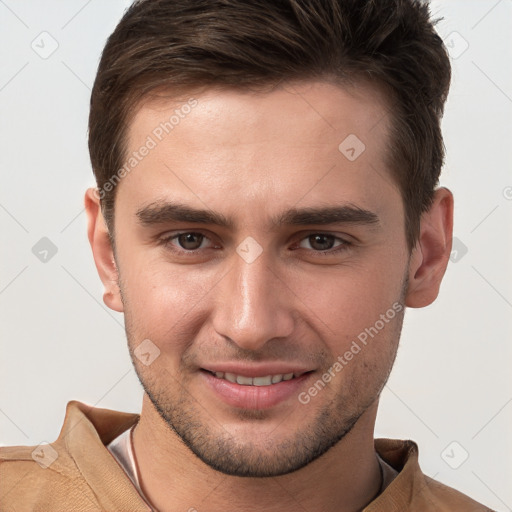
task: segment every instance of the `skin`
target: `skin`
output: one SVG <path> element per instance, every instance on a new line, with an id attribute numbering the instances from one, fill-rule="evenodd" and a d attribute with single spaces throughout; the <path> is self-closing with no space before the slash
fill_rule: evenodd
<path id="1" fill-rule="evenodd" d="M 411 252 L 407 248 L 402 197 L 385 164 L 389 122 L 386 98 L 370 86 L 361 84 L 349 90 L 326 82 L 312 82 L 262 93 L 215 89 L 202 90 L 195 97 L 199 102 L 117 186 L 113 251 L 94 189 L 87 190 L 85 201 L 89 224 L 88 233 L 97 269 L 105 287 L 104 302 L 113 310 L 124 312 L 130 354 L 145 391 L 140 421 L 134 432 L 134 448 L 144 492 L 158 511 L 286 510 L 356 511 L 376 498 L 381 484 L 379 466 L 372 443 L 379 396 L 395 359 L 405 307 L 423 307 L 435 301 L 451 252 L 453 200 L 450 190 L 437 188 L 432 208 L 422 216 L 420 238 Z M 405 306 L 305 405 L 296 394 L 268 409 L 246 409 L 225 404 L 205 383 L 201 368 L 224 362 L 299 364 L 311 372 L 297 391 L 305 392 L 348 350 L 360 334 L 396 304 Z M 270 226 L 270 220 L 288 209 L 348 205 L 375 213 L 378 223 L 349 222 Z M 234 221 L 231 227 L 181 221 L 142 225 L 136 212 L 159 201 L 173 201 L 222 214 Z M 155 128 L 188 99 L 153 99 L 142 104 L 129 124 L 128 153 L 138 150 Z M 337 148 L 349 134 L 355 134 L 367 147 L 352 163 Z M 134 349 L 147 338 L 159 349 L 161 354 L 147 367 L 134 354 Z M 250 235 L 263 251 L 249 264 L 236 250 Z M 204 234 L 184 240 L 172 236 L 182 232 Z"/>

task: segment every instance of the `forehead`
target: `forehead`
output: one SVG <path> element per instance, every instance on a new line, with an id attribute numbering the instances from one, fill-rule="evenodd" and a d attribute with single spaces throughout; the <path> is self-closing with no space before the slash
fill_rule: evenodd
<path id="1" fill-rule="evenodd" d="M 244 90 L 221 87 L 202 88 L 176 94 L 161 92 L 146 96 L 135 109 L 135 114 L 128 123 L 127 140 L 129 148 L 136 145 L 141 136 L 152 133 L 158 138 L 166 138 L 171 133 L 159 124 L 169 121 L 171 125 L 172 137 L 178 137 L 190 145 L 204 147 L 212 144 L 217 147 L 239 145 L 243 143 L 257 142 L 256 138 L 274 133 L 279 135 L 274 143 L 303 142 L 309 140 L 311 145 L 323 142 L 330 144 L 329 134 L 341 136 L 348 130 L 362 138 L 368 139 L 369 132 L 380 126 L 371 136 L 383 135 L 387 127 L 388 99 L 380 89 L 364 82 L 343 86 L 321 81 L 285 83 L 272 90 Z M 176 130 L 185 118 L 189 119 L 186 124 L 186 130 Z M 204 129 L 211 129 L 208 138 L 204 137 Z M 239 132 L 235 130 L 242 126 L 246 129 Z"/>
<path id="2" fill-rule="evenodd" d="M 387 187 L 396 188 L 385 165 L 388 148 L 387 136 L 389 120 L 386 98 L 379 90 L 367 84 L 358 84 L 347 88 L 324 82 L 287 83 L 269 92 L 260 92 L 213 88 L 172 97 L 164 95 L 145 100 L 138 109 L 129 124 L 127 135 L 127 160 L 146 146 L 143 158 L 139 157 L 119 188 L 126 189 L 131 202 L 146 203 L 169 196 L 184 198 L 217 209 L 221 207 L 251 205 L 273 204 L 328 201 L 336 190 L 336 200 L 359 201 L 363 207 L 381 194 L 383 179 Z"/>

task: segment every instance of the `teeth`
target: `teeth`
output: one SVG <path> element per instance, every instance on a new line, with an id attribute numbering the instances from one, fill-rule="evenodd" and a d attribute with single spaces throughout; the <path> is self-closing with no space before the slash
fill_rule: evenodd
<path id="1" fill-rule="evenodd" d="M 264 386 L 268 386 L 272 384 L 276 384 L 282 381 L 290 380 L 294 377 L 293 373 L 284 374 L 270 375 L 262 377 L 254 377 L 254 378 L 237 375 L 231 373 L 217 372 L 212 372 L 217 378 L 224 379 L 232 383 L 236 383 L 240 385 Z"/>
<path id="2" fill-rule="evenodd" d="M 234 374 L 230 373 L 225 373 L 224 378 L 225 379 L 229 381 L 229 382 L 236 383 L 236 376 Z"/>
<path id="3" fill-rule="evenodd" d="M 272 384 L 272 377 L 270 374 L 269 376 L 261 377 L 256 377 L 252 379 L 252 384 L 255 386 L 268 386 Z"/>

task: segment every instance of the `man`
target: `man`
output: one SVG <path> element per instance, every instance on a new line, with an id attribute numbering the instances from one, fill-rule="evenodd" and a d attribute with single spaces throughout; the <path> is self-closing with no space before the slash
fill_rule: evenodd
<path id="1" fill-rule="evenodd" d="M 220 511 L 233 510 L 390 511 L 407 510 L 478 511 L 490 509 L 422 474 L 414 442 L 372 438 L 378 401 L 394 362 L 406 307 L 421 308 L 435 301 L 451 250 L 453 197 L 447 188 L 436 188 L 443 160 L 443 144 L 439 125 L 450 81 L 450 62 L 424 2 L 409 0 L 180 0 L 141 0 L 129 8 L 104 48 L 91 100 L 89 147 L 98 188 L 86 191 L 88 234 L 98 272 L 105 288 L 104 301 L 112 309 L 124 313 L 129 350 L 145 392 L 140 416 L 90 407 L 70 401 L 60 438 L 47 448 L 17 447 L 1 449 L 2 510 L 97 510 Z"/>

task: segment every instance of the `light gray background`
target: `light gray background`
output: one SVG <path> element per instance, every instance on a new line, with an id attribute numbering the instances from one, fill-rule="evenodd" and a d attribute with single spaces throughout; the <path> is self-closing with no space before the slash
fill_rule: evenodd
<path id="1" fill-rule="evenodd" d="M 0 226 L 2 235 L 0 278 L 1 351 L 0 366 L 0 441 L 4 444 L 36 444 L 57 439 L 67 400 L 76 399 L 102 407 L 139 412 L 142 392 L 128 356 L 122 317 L 102 304 L 102 287 L 96 273 L 86 235 L 83 193 L 94 183 L 87 152 L 86 131 L 90 91 L 103 44 L 130 1 L 75 0 L 71 1 L 0 0 L 0 130 L 1 152 Z M 448 155 L 441 184 L 449 187 L 456 197 L 455 230 L 457 252 L 448 269 L 439 299 L 428 309 L 408 310 L 396 365 L 381 400 L 376 437 L 413 438 L 420 445 L 420 463 L 425 473 L 462 491 L 500 511 L 512 510 L 512 384 L 510 376 L 512 319 L 512 170 L 512 68 L 512 0 L 451 0 L 433 2 L 434 15 L 445 17 L 437 28 L 450 47 L 453 66 L 453 83 L 443 124 Z M 31 249 L 43 237 L 48 237 L 59 251 L 45 263 L 36 258 Z M 59 46 L 51 55 L 47 54 L 57 42 Z"/>

